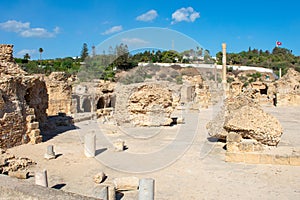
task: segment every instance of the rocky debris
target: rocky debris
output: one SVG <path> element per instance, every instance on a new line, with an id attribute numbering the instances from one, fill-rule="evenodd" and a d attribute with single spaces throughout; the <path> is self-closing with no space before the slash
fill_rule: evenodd
<path id="1" fill-rule="evenodd" d="M 275 82 L 275 86 L 277 91 L 277 104 L 280 106 L 284 106 L 289 105 L 287 106 L 296 105 L 300 105 L 300 73 L 291 68 L 290 68 L 287 73 L 282 78 Z"/>
<path id="2" fill-rule="evenodd" d="M 277 145 L 280 140 L 283 130 L 279 121 L 274 117 L 269 114 L 264 112 L 257 103 L 254 99 L 255 91 L 249 90 L 235 97 L 227 98 L 221 110 L 213 120 L 207 124 L 207 128 L 210 135 L 217 138 L 225 140 L 229 132 L 234 132 L 240 134 L 242 138 L 249 139 L 253 139 L 262 144 L 267 145 L 273 146 Z"/>
<path id="3" fill-rule="evenodd" d="M 27 171 L 9 171 L 8 174 L 8 176 L 13 177 L 20 179 L 27 179 L 29 174 L 29 172 Z"/>
<path id="4" fill-rule="evenodd" d="M 114 151 L 119 152 L 124 151 L 125 146 L 125 142 L 123 140 L 119 139 L 114 142 L 113 143 L 114 147 Z"/>
<path id="5" fill-rule="evenodd" d="M 93 179 L 95 183 L 99 184 L 103 182 L 104 182 L 104 181 L 106 178 L 106 176 L 104 172 L 100 172 L 96 174 Z"/>
<path id="6" fill-rule="evenodd" d="M 119 178 L 115 178 L 113 181 L 114 187 L 115 185 L 116 190 L 121 191 L 133 190 L 137 190 L 139 185 L 139 178 L 135 177 L 123 177 Z"/>
<path id="7" fill-rule="evenodd" d="M 3 153 L 5 154 L 0 155 L 0 173 L 3 174 L 9 174 L 14 177 L 21 178 L 27 178 L 28 173 L 27 172 L 30 166 L 37 164 L 32 160 L 28 158 L 20 157 L 15 157 L 15 156 L 8 153 Z"/>

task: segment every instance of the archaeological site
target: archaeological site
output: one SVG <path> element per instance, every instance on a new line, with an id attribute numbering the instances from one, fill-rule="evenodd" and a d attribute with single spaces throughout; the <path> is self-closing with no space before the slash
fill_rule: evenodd
<path id="1" fill-rule="evenodd" d="M 0 199 L 94 199 L 115 200 L 138 199 L 142 200 L 199 199 L 300 199 L 300 139 L 299 135 L 300 113 L 300 73 L 291 67 L 281 78 L 269 72 L 258 72 L 254 70 L 228 70 L 226 63 L 226 44 L 223 44 L 223 65 L 221 69 L 206 69 L 173 65 L 169 67 L 155 66 L 142 66 L 117 74 L 118 81 L 94 79 L 81 80 L 76 74 L 61 72 L 53 72 L 49 75 L 28 73 L 15 62 L 13 55 L 13 45 L 1 44 L 0 49 Z M 130 83 L 132 76 L 142 72 L 147 74 L 145 80 Z"/>

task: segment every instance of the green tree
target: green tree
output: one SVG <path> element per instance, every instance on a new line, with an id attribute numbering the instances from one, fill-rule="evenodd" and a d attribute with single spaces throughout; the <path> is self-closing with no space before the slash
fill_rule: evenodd
<path id="1" fill-rule="evenodd" d="M 40 57 L 40 61 L 42 58 L 42 54 L 44 50 L 42 49 L 44 48 L 39 48 Z"/>
<path id="2" fill-rule="evenodd" d="M 25 60 L 29 60 L 31 58 L 29 54 L 30 53 L 26 53 L 23 57 Z"/>
<path id="3" fill-rule="evenodd" d="M 82 48 L 80 57 L 83 62 L 88 56 L 88 47 L 86 43 L 84 43 Z"/>

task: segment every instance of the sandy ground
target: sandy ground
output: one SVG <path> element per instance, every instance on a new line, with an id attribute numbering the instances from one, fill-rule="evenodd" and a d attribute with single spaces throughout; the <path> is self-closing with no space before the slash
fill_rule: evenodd
<path id="1" fill-rule="evenodd" d="M 190 121 L 185 124 L 170 127 L 147 129 L 128 129 L 104 125 L 94 126 L 92 122 L 83 122 L 76 124 L 77 129 L 63 132 L 59 134 L 53 134 L 51 139 L 36 145 L 23 145 L 7 150 L 17 156 L 24 156 L 33 159 L 38 164 L 30 170 L 48 169 L 49 187 L 95 197 L 98 186 L 93 181 L 93 176 L 102 170 L 108 177 L 103 184 L 111 183 L 114 177 L 135 176 L 141 178 L 155 178 L 155 199 L 163 200 L 176 199 L 300 199 L 300 167 L 296 166 L 272 165 L 259 165 L 232 163 L 228 163 L 224 161 L 225 156 L 224 143 L 209 140 L 205 126 L 216 110 L 210 108 L 199 112 L 190 112 L 184 113 L 184 117 Z M 299 126 L 300 122 L 300 107 L 286 108 L 275 108 L 267 107 L 266 111 L 278 117 L 284 128 L 284 133 L 280 145 L 298 147 L 300 146 Z M 84 154 L 83 136 L 91 132 L 97 133 L 97 158 L 86 158 Z M 111 142 L 119 138 L 124 139 L 128 148 L 125 152 L 114 152 Z M 54 145 L 54 149 L 58 157 L 54 160 L 44 160 L 47 145 Z M 137 199 L 137 191 L 123 192 L 118 194 L 118 199 Z M 111 134 L 108 129 L 117 129 L 117 133 Z M 34 183 L 34 177 L 25 180 Z"/>

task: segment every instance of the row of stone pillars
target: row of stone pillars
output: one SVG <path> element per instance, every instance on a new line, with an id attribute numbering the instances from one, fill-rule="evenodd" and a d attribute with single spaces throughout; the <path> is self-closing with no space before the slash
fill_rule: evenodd
<path id="1" fill-rule="evenodd" d="M 139 192 L 138 199 L 141 200 L 154 200 L 155 183 L 154 179 L 148 178 L 144 178 L 146 179 L 141 179 L 139 182 Z M 99 191 L 98 196 L 98 197 L 104 200 L 116 200 L 116 194 L 115 187 L 107 186 L 105 186 Z M 35 184 L 38 185 L 45 187 L 48 187 L 48 183 L 47 170 L 42 170 L 44 171 L 36 172 L 35 175 Z"/>

